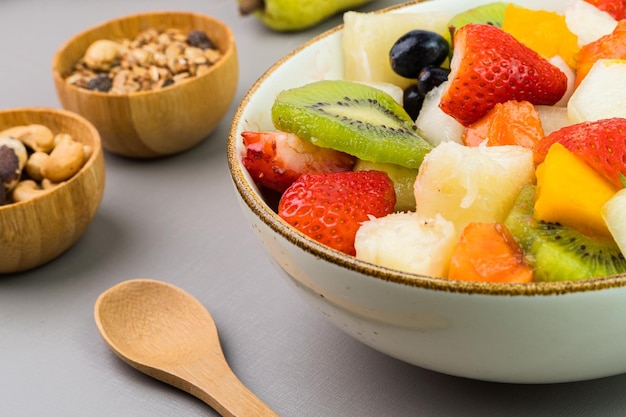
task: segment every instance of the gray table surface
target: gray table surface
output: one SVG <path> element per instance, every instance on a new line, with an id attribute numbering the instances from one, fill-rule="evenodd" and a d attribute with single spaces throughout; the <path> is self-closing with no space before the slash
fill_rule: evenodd
<path id="1" fill-rule="evenodd" d="M 0 277 L 0 416 L 22 417 L 125 416 L 203 416 L 218 415 L 201 401 L 133 370 L 108 351 L 93 322 L 93 304 L 99 294 L 120 281 L 144 276 L 174 283 L 196 296 L 212 313 L 219 328 L 225 356 L 240 379 L 281 416 L 340 417 L 422 416 L 427 417 L 462 416 L 626 416 L 626 376 L 558 385 L 509 385 L 481 382 L 452 377 L 411 366 L 370 349 L 336 329 L 299 298 L 274 269 L 240 213 L 228 172 L 225 154 L 227 134 L 235 107 L 255 80 L 279 58 L 313 36 L 341 22 L 341 15 L 314 29 L 291 35 L 272 33 L 251 18 L 239 17 L 234 0 L 0 0 L 0 109 L 30 106 L 59 107 L 50 72 L 52 55 L 66 39 L 92 25 L 121 15 L 150 10 L 189 10 L 213 15 L 231 25 L 238 43 L 241 72 L 238 92 L 230 111 L 216 131 L 198 147 L 178 156 L 142 162 L 106 154 L 107 184 L 101 208 L 84 236 L 73 248 L 48 265 L 25 273 Z M 393 0 L 377 0 L 361 10 L 372 10 L 397 3 Z"/>

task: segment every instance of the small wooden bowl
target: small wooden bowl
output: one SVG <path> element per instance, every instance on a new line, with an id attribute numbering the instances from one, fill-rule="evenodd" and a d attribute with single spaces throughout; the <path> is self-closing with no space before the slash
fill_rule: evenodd
<path id="1" fill-rule="evenodd" d="M 24 108 L 0 111 L 0 131 L 15 126 L 34 124 L 42 124 L 51 129 L 54 134 L 62 132 L 70 134 L 73 138 L 92 148 L 92 154 L 78 173 L 62 184 L 42 195 L 26 201 L 0 206 L 0 274 L 20 272 L 42 265 L 57 257 L 71 247 L 81 236 L 91 222 L 99 207 L 103 194 L 105 182 L 105 167 L 100 137 L 95 127 L 82 117 L 64 110 L 41 108 Z"/>
<path id="2" fill-rule="evenodd" d="M 234 36 L 230 28 L 218 20 L 205 15 L 185 12 L 157 12 L 133 15 L 112 20 L 87 30 L 73 37 L 58 50 L 53 59 L 53 76 L 58 97 L 62 107 L 82 115 L 98 129 L 102 139 L 102 146 L 112 153 L 135 158 L 151 158 L 180 153 L 200 143 L 214 130 L 229 108 L 236 92 L 238 81 L 238 60 Z M 176 28 L 184 31 L 203 30 L 223 55 L 205 74 L 193 77 L 160 90 L 116 95 L 79 88 L 66 82 L 65 77 L 84 54 L 89 45 L 95 41 L 103 39 L 116 40 L 133 38 L 147 28 L 161 29 Z"/>

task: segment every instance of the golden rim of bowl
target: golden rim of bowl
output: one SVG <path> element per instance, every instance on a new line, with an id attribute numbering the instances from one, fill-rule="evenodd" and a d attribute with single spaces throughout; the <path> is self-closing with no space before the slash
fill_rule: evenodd
<path id="1" fill-rule="evenodd" d="M 250 184 L 246 177 L 237 148 L 237 131 L 244 109 L 262 83 L 279 67 L 286 63 L 301 51 L 321 40 L 343 29 L 342 24 L 315 37 L 297 48 L 279 60 L 259 78 L 245 95 L 234 114 L 229 134 L 227 148 L 228 165 L 235 188 L 245 203 L 260 220 L 292 244 L 320 259 L 367 276 L 372 278 L 402 285 L 440 291 L 473 294 L 507 296 L 539 296 L 558 295 L 623 287 L 626 286 L 626 274 L 582 280 L 559 282 L 541 282 L 518 284 L 475 282 L 456 280 L 412 274 L 372 264 L 337 251 L 317 242 L 293 228 L 281 219 L 267 204 Z M 375 13 L 385 13 L 429 0 L 416 0 L 375 11 Z"/>

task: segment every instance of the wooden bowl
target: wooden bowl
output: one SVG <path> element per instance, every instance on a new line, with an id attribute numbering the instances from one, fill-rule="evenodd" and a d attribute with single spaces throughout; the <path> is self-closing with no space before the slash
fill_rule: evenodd
<path id="1" fill-rule="evenodd" d="M 34 124 L 46 125 L 54 134 L 62 132 L 70 134 L 73 139 L 91 147 L 93 151 L 81 170 L 68 180 L 47 193 L 26 201 L 0 206 L 0 274 L 11 273 L 28 270 L 44 264 L 57 257 L 76 243 L 93 219 L 102 199 L 105 182 L 105 168 L 100 136 L 95 127 L 82 117 L 64 110 L 41 108 L 25 108 L 0 111 L 0 131 L 15 126 Z"/>
<path id="2" fill-rule="evenodd" d="M 179 153 L 199 144 L 213 131 L 228 110 L 236 92 L 238 81 L 238 60 L 234 36 L 230 28 L 218 20 L 205 15 L 183 12 L 156 12 L 133 15 L 109 21 L 87 30 L 73 37 L 58 50 L 53 59 L 53 76 L 58 97 L 63 108 L 73 111 L 85 117 L 98 129 L 102 139 L 102 146 L 112 153 L 135 158 L 151 158 Z M 149 28 L 161 29 L 176 28 L 184 31 L 203 30 L 218 48 L 223 56 L 207 72 L 159 90 L 116 95 L 80 88 L 70 84 L 64 78 L 84 54 L 91 43 L 103 39 L 116 40 L 133 38 L 142 31 Z"/>

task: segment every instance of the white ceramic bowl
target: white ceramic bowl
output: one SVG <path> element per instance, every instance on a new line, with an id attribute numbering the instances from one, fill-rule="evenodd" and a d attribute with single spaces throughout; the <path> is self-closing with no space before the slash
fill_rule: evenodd
<path id="1" fill-rule="evenodd" d="M 484 380 L 519 383 L 548 383 L 592 379 L 626 372 L 626 276 L 562 283 L 508 284 L 471 283 L 407 274 L 369 264 L 320 245 L 291 228 L 277 216 L 264 201 L 241 163 L 241 132 L 245 130 L 273 129 L 269 110 L 276 94 L 281 90 L 321 79 L 341 78 L 343 69 L 340 48 L 342 30 L 340 26 L 307 43 L 278 62 L 253 86 L 240 105 L 233 121 L 228 147 L 228 157 L 232 177 L 244 215 L 279 268 L 302 296 L 329 321 L 356 339 L 386 354 L 415 365 L 448 374 Z M 469 8 L 465 0 L 438 0 L 421 3 L 411 3 L 384 10 L 388 13 L 442 10 L 456 12 Z M 516 0 L 516 4 L 541 8 L 546 4 L 543 0 Z M 556 9 L 563 6 L 567 0 L 553 0 L 548 7 Z M 488 3 L 482 0 L 471 4 Z"/>

